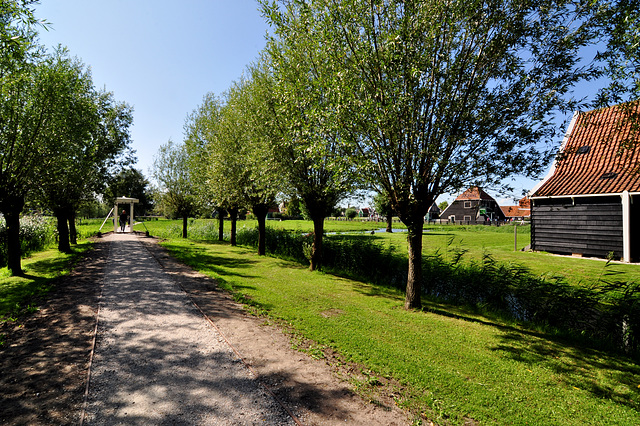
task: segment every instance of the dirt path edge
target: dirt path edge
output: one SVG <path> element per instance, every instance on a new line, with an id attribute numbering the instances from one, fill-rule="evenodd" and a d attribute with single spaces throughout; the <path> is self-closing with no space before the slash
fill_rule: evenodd
<path id="1" fill-rule="evenodd" d="M 409 416 L 395 404 L 394 383 L 380 384 L 370 391 L 370 399 L 366 401 L 354 392 L 347 380 L 368 380 L 360 375 L 360 367 L 343 361 L 338 355 L 325 351 L 325 358 L 318 360 L 292 348 L 292 335 L 266 319 L 249 314 L 241 304 L 235 302 L 229 294 L 218 287 L 214 279 L 193 270 L 175 259 L 153 238 L 140 238 L 142 242 L 160 264 L 189 295 L 192 300 L 219 329 L 230 343 L 257 374 L 259 379 L 302 420 L 305 425 L 403 425 L 410 424 Z"/>

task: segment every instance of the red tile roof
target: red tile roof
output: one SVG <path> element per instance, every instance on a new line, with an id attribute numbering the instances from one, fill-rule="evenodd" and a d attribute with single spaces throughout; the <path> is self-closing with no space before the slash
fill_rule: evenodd
<path id="1" fill-rule="evenodd" d="M 624 191 L 640 192 L 640 130 L 637 122 L 640 112 L 640 101 L 579 114 L 570 127 L 563 147 L 555 162 L 555 168 L 533 192 L 532 197 L 608 194 L 618 194 Z"/>
<path id="2" fill-rule="evenodd" d="M 509 218 L 514 217 L 530 217 L 531 213 L 531 209 L 524 209 L 519 207 L 521 206 L 500 206 L 501 209 L 505 216 L 505 217 Z"/>
<path id="3" fill-rule="evenodd" d="M 530 206 L 530 200 L 527 196 L 519 200 L 519 205 L 515 206 L 500 206 L 500 207 L 504 214 L 507 218 L 516 217 L 530 217 L 531 213 Z"/>
<path id="4" fill-rule="evenodd" d="M 495 200 L 480 188 L 478 187 L 471 187 L 458 196 L 455 200 Z"/>

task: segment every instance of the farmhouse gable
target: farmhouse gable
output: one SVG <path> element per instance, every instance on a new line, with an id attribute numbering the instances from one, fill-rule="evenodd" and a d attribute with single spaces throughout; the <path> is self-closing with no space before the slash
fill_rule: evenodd
<path id="1" fill-rule="evenodd" d="M 640 225 L 636 225 L 640 217 L 640 144 L 638 121 L 640 103 L 635 102 L 588 112 L 575 114 L 565 137 L 560 151 L 547 177 L 531 191 L 532 207 L 532 249 L 537 250 L 576 255 L 584 255 L 604 257 L 613 255 L 626 261 L 640 257 Z"/>
<path id="2" fill-rule="evenodd" d="M 512 220 L 529 218 L 531 214 L 531 209 L 530 207 L 531 203 L 529 197 L 525 197 L 519 200 L 519 204 L 515 206 L 500 206 L 501 209 L 505 216 L 507 220 Z"/>
<path id="3" fill-rule="evenodd" d="M 497 202 L 481 188 L 474 186 L 461 193 L 439 216 L 443 219 L 447 219 L 452 223 L 458 222 L 471 224 L 484 223 L 494 220 L 504 220 L 505 217 Z"/>

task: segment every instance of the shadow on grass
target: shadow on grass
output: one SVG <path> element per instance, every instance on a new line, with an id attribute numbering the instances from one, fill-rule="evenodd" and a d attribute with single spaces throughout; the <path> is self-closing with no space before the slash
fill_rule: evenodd
<path id="1" fill-rule="evenodd" d="M 584 346 L 572 339 L 547 334 L 501 323 L 485 316 L 475 317 L 465 314 L 463 308 L 426 302 L 422 311 L 433 314 L 484 325 L 497 329 L 500 343 L 490 349 L 527 367 L 536 366 L 553 372 L 555 376 L 550 382 L 589 392 L 594 398 L 607 399 L 636 410 L 640 410 L 640 366 L 625 356 Z M 607 379 L 597 372 L 604 372 Z"/>
<path id="2" fill-rule="evenodd" d="M 627 357 L 602 350 L 588 348 L 576 340 L 537 331 L 510 324 L 499 317 L 458 306 L 445 304 L 423 299 L 426 313 L 477 323 L 494 329 L 500 342 L 489 348 L 500 356 L 522 364 L 524 368 L 536 366 L 552 372 L 551 383 L 574 388 L 588 392 L 595 398 L 608 399 L 636 410 L 640 410 L 640 367 Z M 168 246 L 174 256 L 197 269 L 212 271 L 223 277 L 232 275 L 247 278 L 254 278 L 248 271 L 257 262 L 246 255 L 241 259 L 218 255 L 194 246 L 169 245 Z M 366 296 L 387 298 L 397 304 L 400 310 L 403 294 L 394 287 L 370 283 L 365 280 L 356 280 L 352 285 L 355 291 Z M 268 310 L 269 306 L 263 305 L 240 294 L 246 289 L 254 288 L 246 281 L 240 285 L 234 284 L 234 291 L 238 300 L 260 309 Z M 305 266 L 281 261 L 276 263 L 276 267 L 305 269 Z M 326 270 L 325 273 L 354 280 L 353 275 Z"/>
<path id="3" fill-rule="evenodd" d="M 246 278 L 254 278 L 254 276 L 247 273 L 250 267 L 257 262 L 247 258 L 239 259 L 212 253 L 205 248 L 194 246 L 186 246 L 179 244 L 174 244 L 166 242 L 162 244 L 175 258 L 197 270 L 211 271 L 222 276 L 236 276 Z M 209 242 L 201 242 L 201 244 L 212 244 Z"/>
<path id="4" fill-rule="evenodd" d="M 46 277 L 24 273 L 24 274 L 6 279 L 0 284 L 0 321 L 6 318 L 18 316 L 22 315 L 27 307 L 39 303 L 44 296 L 52 289 L 52 282 L 56 277 Z M 39 265 L 45 272 L 48 271 L 44 265 Z"/>
<path id="5" fill-rule="evenodd" d="M 640 410 L 640 367 L 630 359 L 601 351 L 569 344 L 561 339 L 552 339 L 547 336 L 533 337 L 518 330 L 506 333 L 501 336 L 502 343 L 491 349 L 501 352 L 515 361 L 528 365 L 533 365 L 547 369 L 556 374 L 556 380 L 565 386 L 588 392 L 595 397 L 601 399 L 607 399 L 636 410 Z M 610 378 L 606 380 L 598 372 L 603 372 Z"/>
<path id="6" fill-rule="evenodd" d="M 63 256 L 44 254 L 53 257 L 26 261 L 23 266 L 24 271 L 22 275 L 5 277 L 0 280 L 0 318 L 11 317 L 29 312 L 28 307 L 40 303 L 42 299 L 53 287 L 53 281 L 73 268 L 74 264 L 88 251 L 92 248 L 92 244 L 82 244 L 72 248 L 72 253 Z"/>
<path id="7" fill-rule="evenodd" d="M 553 372 L 550 383 L 588 392 L 593 398 L 609 400 L 635 410 L 640 410 L 640 365 L 624 355 L 617 353 L 615 349 L 594 349 L 574 338 L 554 335 L 510 324 L 490 314 L 479 313 L 462 306 L 450 305 L 423 299 L 423 312 L 478 324 L 495 329 L 500 343 L 488 349 L 522 364 L 524 368 L 535 366 Z M 354 286 L 355 290 L 366 296 L 383 297 L 395 300 L 402 300 L 402 295 L 394 294 L 389 288 L 373 284 L 359 283 Z"/>

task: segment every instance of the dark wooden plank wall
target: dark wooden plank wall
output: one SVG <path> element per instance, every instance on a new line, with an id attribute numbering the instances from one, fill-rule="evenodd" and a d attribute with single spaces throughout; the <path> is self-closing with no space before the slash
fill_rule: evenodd
<path id="1" fill-rule="evenodd" d="M 640 196 L 633 196 L 631 207 L 631 260 L 635 262 L 640 261 Z"/>
<path id="2" fill-rule="evenodd" d="M 620 196 L 611 197 L 593 197 L 575 198 L 575 203 L 570 199 L 534 200 L 531 212 L 531 246 L 533 250 L 544 251 L 562 254 L 581 254 L 587 256 L 605 257 L 612 251 L 617 258 L 622 256 L 623 245 L 622 206 Z"/>
<path id="3" fill-rule="evenodd" d="M 449 216 L 455 215 L 455 221 L 467 223 L 464 219 L 464 216 L 471 216 L 470 224 L 478 224 L 476 223 L 484 224 L 487 222 L 485 217 L 481 215 L 477 218 L 476 217 L 478 210 L 480 208 L 481 200 L 455 200 L 452 204 L 448 206 L 446 210 L 441 213 L 440 218 L 443 219 L 449 219 Z M 504 214 L 495 201 L 485 200 L 488 209 L 493 210 L 494 219 L 501 220 L 505 220 Z M 470 201 L 472 208 L 464 208 L 464 201 Z"/>

